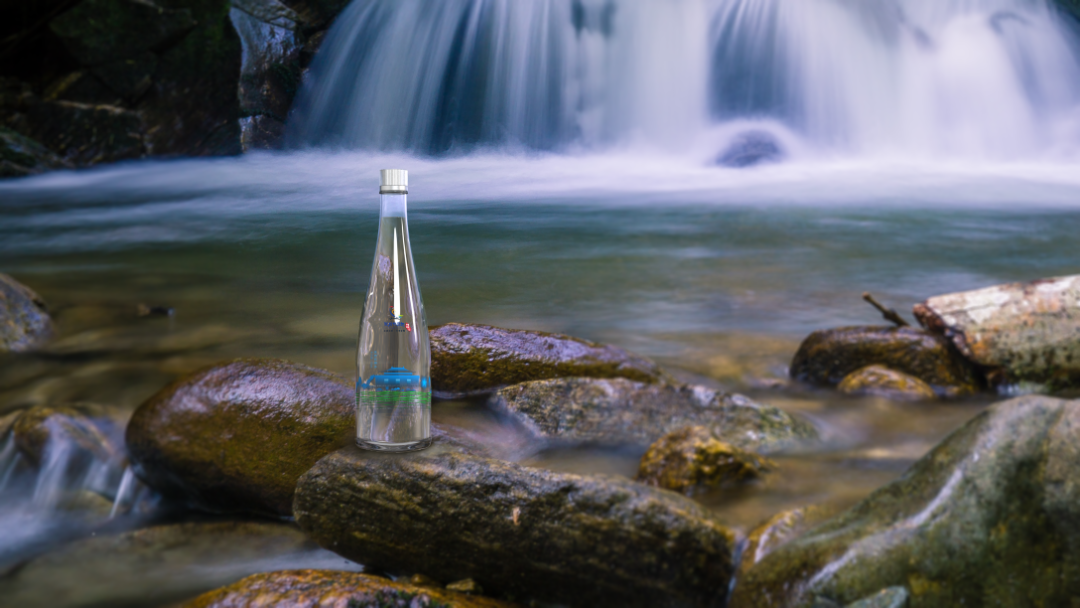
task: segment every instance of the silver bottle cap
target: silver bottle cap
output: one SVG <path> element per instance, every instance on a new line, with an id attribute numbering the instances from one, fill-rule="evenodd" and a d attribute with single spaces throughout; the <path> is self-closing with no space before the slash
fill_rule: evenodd
<path id="1" fill-rule="evenodd" d="M 408 174 L 407 170 L 399 169 L 384 169 L 380 171 L 381 180 L 380 187 L 380 194 L 407 194 L 408 190 Z"/>

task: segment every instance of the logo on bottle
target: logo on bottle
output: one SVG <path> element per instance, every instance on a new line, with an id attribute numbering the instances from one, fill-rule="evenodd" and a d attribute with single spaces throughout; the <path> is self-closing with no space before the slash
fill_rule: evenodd
<path id="1" fill-rule="evenodd" d="M 404 327 L 407 332 L 411 332 L 411 325 L 403 321 L 403 316 L 395 314 L 395 308 L 390 305 L 389 314 L 390 321 L 385 323 L 385 327 Z"/>

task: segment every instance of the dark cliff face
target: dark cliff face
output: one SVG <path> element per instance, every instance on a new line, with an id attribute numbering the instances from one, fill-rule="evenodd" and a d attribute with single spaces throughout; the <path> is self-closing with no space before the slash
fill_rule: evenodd
<path id="1" fill-rule="evenodd" d="M 347 3 L 343 0 L 111 0 L 47 0 L 40 2 L 0 1 L 0 177 L 17 177 L 52 169 L 150 157 L 234 155 L 246 149 L 278 147 L 285 120 L 303 73 L 326 29 Z"/>

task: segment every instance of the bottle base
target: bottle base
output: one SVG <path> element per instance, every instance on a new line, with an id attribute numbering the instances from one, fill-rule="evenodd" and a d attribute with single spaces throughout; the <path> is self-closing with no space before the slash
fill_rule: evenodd
<path id="1" fill-rule="evenodd" d="M 356 445 L 362 449 L 371 451 L 386 452 L 409 452 L 422 450 L 431 446 L 434 439 L 430 437 L 416 442 L 398 443 L 377 442 L 360 439 L 356 439 Z"/>

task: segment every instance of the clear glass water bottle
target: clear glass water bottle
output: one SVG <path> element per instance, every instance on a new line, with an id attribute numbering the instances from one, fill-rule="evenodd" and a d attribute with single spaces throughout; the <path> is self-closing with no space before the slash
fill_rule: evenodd
<path id="1" fill-rule="evenodd" d="M 378 238 L 369 287 L 360 327 L 357 355 L 357 443 L 362 448 L 381 451 L 411 451 L 425 448 L 431 444 L 430 425 L 431 398 L 430 373 L 430 350 L 426 318 L 413 263 L 407 221 L 407 170 L 382 170 L 380 190 L 381 206 Z"/>

